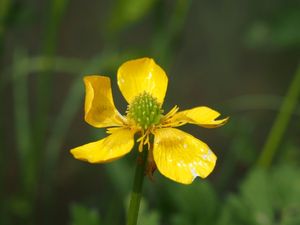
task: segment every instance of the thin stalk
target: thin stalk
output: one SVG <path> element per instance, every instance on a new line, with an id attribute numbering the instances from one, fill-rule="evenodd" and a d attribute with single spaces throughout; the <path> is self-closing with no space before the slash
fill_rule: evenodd
<path id="1" fill-rule="evenodd" d="M 299 99 L 300 91 L 300 64 L 298 68 L 290 85 L 287 93 L 281 106 L 280 110 L 270 131 L 259 158 L 258 161 L 258 166 L 265 167 L 263 168 L 268 168 L 271 164 L 279 144 L 285 132 L 294 110 L 296 107 Z"/>
<path id="2" fill-rule="evenodd" d="M 4 37 L 7 26 L 7 18 L 10 12 L 10 11 L 12 4 L 12 0 L 0 0 L 0 54 L 1 56 L 3 52 L 4 42 Z"/>
<path id="3" fill-rule="evenodd" d="M 140 204 L 142 193 L 143 182 L 145 174 L 145 169 L 147 160 L 147 156 L 148 150 L 144 148 L 142 153 L 141 154 L 140 152 L 138 157 L 142 160 L 138 160 L 135 172 L 133 187 L 133 192 L 132 190 L 129 208 L 127 216 L 127 225 L 136 225 L 137 223 L 138 216 L 140 205 Z"/>
<path id="4" fill-rule="evenodd" d="M 32 186 L 35 182 L 34 174 L 35 170 L 34 163 L 32 162 L 31 141 L 31 134 L 29 114 L 28 93 L 27 77 L 22 74 L 28 73 L 23 68 L 22 64 L 17 64 L 18 61 L 20 61 L 26 57 L 23 51 L 19 50 L 14 53 L 13 75 L 15 79 L 14 80 L 13 89 L 14 117 L 14 121 L 16 136 L 16 145 L 20 162 L 21 171 L 21 175 L 23 188 L 26 192 L 31 192 Z"/>
<path id="5" fill-rule="evenodd" d="M 35 149 L 37 153 L 42 149 L 45 142 L 48 123 L 49 122 L 47 119 L 52 100 L 53 84 L 53 77 L 50 69 L 37 77 L 37 88 L 36 111 L 34 128 L 35 144 Z M 53 68 L 53 59 L 56 51 L 59 31 L 59 28 L 68 4 L 69 0 L 54 0 L 49 2 L 50 6 L 50 10 L 45 27 L 44 40 L 43 44 L 42 49 L 43 54 L 51 59 L 48 66 Z"/>
<path id="6" fill-rule="evenodd" d="M 37 56 L 33 57 L 27 56 L 25 58 L 19 59 L 23 61 L 14 62 L 16 67 L 22 66 L 24 71 L 28 72 L 20 75 L 27 76 L 34 73 L 38 76 L 42 76 L 46 71 L 57 72 L 55 75 L 61 75 L 61 72 L 73 77 L 78 76 L 78 71 L 82 71 L 82 68 L 85 68 L 88 63 L 88 61 L 83 60 L 75 58 L 55 57 L 54 58 L 45 56 Z M 7 67 L 9 68 L 5 68 L 0 72 L 3 74 L 1 78 L 0 87 L 0 91 L 7 87 L 8 84 L 19 78 L 15 76 L 13 77 L 3 75 L 7 74 L 11 74 L 11 68 Z"/>
<path id="7" fill-rule="evenodd" d="M 24 75 L 28 72 L 24 68 L 26 67 L 24 58 L 26 58 L 26 54 L 22 50 L 17 50 L 14 55 L 13 64 L 12 76 L 14 77 L 13 90 L 14 123 L 15 133 L 16 146 L 18 155 L 18 161 L 20 168 L 21 187 L 20 189 L 21 194 L 25 195 L 26 210 L 27 212 L 22 215 L 20 219 L 32 222 L 34 218 L 34 206 L 36 198 L 37 170 L 36 157 L 32 149 L 32 142 L 30 116 L 29 104 L 28 95 L 28 91 L 27 76 Z M 23 60 L 24 65 L 16 63 Z"/>
<path id="8" fill-rule="evenodd" d="M 157 8 L 155 18 L 155 32 L 153 38 L 153 42 L 151 46 L 152 48 L 151 50 L 153 55 L 157 58 L 162 61 L 166 61 L 172 59 L 172 54 L 175 50 L 174 46 L 178 47 L 180 43 L 177 42 L 180 41 L 180 36 L 188 14 L 190 6 L 192 1 L 190 0 L 177 0 L 174 4 L 174 9 L 173 7 L 171 16 L 166 14 L 168 7 L 163 1 L 157 1 Z M 166 21 L 163 23 L 160 21 Z"/>
<path id="9" fill-rule="evenodd" d="M 4 103 L 6 99 L 5 96 L 4 89 L 2 86 L 4 74 L 5 74 L 3 70 L 4 64 L 3 59 L 2 61 L 3 55 L 4 37 L 6 29 L 6 19 L 9 14 L 9 13 L 11 6 L 12 1 L 10 0 L 0 0 L 0 101 Z M 1 126 L 0 133 L 0 146 L 2 146 L 2 149 L 0 153 L 0 199 L 4 199 L 5 195 L 4 186 L 5 181 L 3 180 L 5 179 L 7 159 L 7 151 L 5 151 L 6 147 L 6 137 L 5 139 L 6 133 L 4 128 L 5 124 L 5 108 L 3 104 L 1 108 L 0 106 L 0 128 Z M 4 212 L 5 205 L 2 200 L 0 203 L 0 224 L 4 223 L 6 214 Z"/>

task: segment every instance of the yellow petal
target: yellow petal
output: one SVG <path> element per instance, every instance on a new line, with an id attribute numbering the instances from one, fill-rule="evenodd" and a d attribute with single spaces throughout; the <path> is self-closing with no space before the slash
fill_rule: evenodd
<path id="1" fill-rule="evenodd" d="M 89 162 L 90 163 L 103 163 L 112 161 L 117 159 L 130 152 L 134 144 L 134 132 L 129 129 L 125 128 L 121 128 L 113 131 L 113 133 L 107 137 L 98 141 L 86 144 L 78 147 L 71 150 L 71 154 L 77 159 Z"/>
<path id="2" fill-rule="evenodd" d="M 182 111 L 177 113 L 168 121 L 166 123 L 174 124 L 174 126 L 179 126 L 184 124 L 187 123 L 195 124 L 206 128 L 214 128 L 219 127 L 223 125 L 228 121 L 228 117 L 224 119 L 217 120 L 217 119 L 220 115 L 220 113 L 208 107 L 207 107 L 201 106 L 203 107 L 197 107 L 187 110 Z"/>
<path id="3" fill-rule="evenodd" d="M 198 176 L 204 178 L 208 176 L 211 173 L 215 166 L 216 160 L 217 159 L 215 155 L 205 143 L 196 138 L 191 135 L 184 132 L 180 130 L 172 128 L 163 128 L 155 131 L 154 145 L 153 152 L 154 160 L 156 164 L 159 171 L 165 176 L 177 182 L 185 184 L 189 184 Z"/>
<path id="4" fill-rule="evenodd" d="M 122 125 L 122 117 L 115 107 L 112 96 L 112 92 L 111 87 L 110 78 L 103 76 L 85 76 L 84 79 L 86 93 L 85 98 L 85 121 L 91 125 L 99 128 L 101 127 L 118 126 Z"/>
<path id="5" fill-rule="evenodd" d="M 139 59 L 128 61 L 121 65 L 118 71 L 118 85 L 123 95 L 129 104 L 130 104 L 133 99 L 137 96 L 145 91 L 152 95 L 154 97 L 156 97 L 158 102 L 162 105 L 165 95 L 167 89 L 168 79 L 164 71 L 161 67 L 157 65 L 153 59 L 145 58 Z"/>

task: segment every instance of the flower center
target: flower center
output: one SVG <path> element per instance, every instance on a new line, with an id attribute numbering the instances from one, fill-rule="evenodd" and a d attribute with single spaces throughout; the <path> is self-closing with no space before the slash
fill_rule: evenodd
<path id="1" fill-rule="evenodd" d="M 128 105 L 127 114 L 128 117 L 134 120 L 136 124 L 137 124 L 142 127 L 141 128 L 145 129 L 145 130 L 151 126 L 159 123 L 162 116 L 162 110 L 156 98 L 155 98 L 150 94 L 146 92 L 145 92 L 134 98 L 134 99 L 130 105 Z"/>

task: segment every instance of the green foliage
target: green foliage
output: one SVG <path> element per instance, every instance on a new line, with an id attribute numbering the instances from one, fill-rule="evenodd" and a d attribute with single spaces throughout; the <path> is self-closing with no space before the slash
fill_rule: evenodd
<path id="1" fill-rule="evenodd" d="M 149 205 L 146 199 L 144 198 L 142 198 L 140 204 L 139 215 L 137 223 L 139 225 L 159 225 L 160 223 L 160 214 L 158 210 L 156 209 L 154 210 L 149 208 Z M 125 202 L 124 207 L 125 205 L 125 211 L 127 215 L 127 213 L 130 200 L 130 195 L 128 195 Z"/>
<path id="2" fill-rule="evenodd" d="M 125 213 L 122 203 L 132 186 L 133 170 L 136 158 L 136 150 L 121 160 L 104 166 L 88 165 L 71 159 L 68 150 L 79 137 L 91 141 L 82 118 L 84 91 L 82 76 L 86 74 L 111 74 L 113 80 L 118 65 L 126 60 L 146 55 L 154 58 L 162 64 L 173 62 L 167 70 L 170 75 L 171 93 L 180 85 L 189 90 L 198 100 L 183 98 L 177 93 L 168 97 L 173 105 L 187 100 L 197 104 L 207 100 L 201 94 L 209 89 L 208 97 L 217 89 L 217 96 L 225 93 L 224 99 L 231 95 L 238 100 L 231 107 L 225 102 L 225 111 L 231 118 L 230 123 L 221 130 L 226 140 L 222 143 L 213 143 L 221 149 L 218 155 L 217 173 L 205 181 L 198 179 L 190 186 L 178 185 L 164 178 L 153 183 L 146 180 L 139 219 L 139 225 L 156 225 L 161 224 L 186 225 L 300 225 L 299 142 L 297 135 L 299 131 L 299 97 L 293 97 L 295 109 L 289 112 L 293 123 L 283 131 L 282 142 L 274 145 L 278 149 L 272 161 L 273 170 L 252 169 L 269 126 L 273 119 L 273 112 L 277 113 L 283 100 L 278 94 L 286 90 L 285 85 L 299 58 L 298 54 L 289 54 L 289 50 L 296 53 L 300 46 L 300 7 L 291 0 L 268 3 L 267 10 L 262 1 L 225 1 L 221 2 L 180 0 L 173 1 L 135 0 L 100 1 L 103 8 L 95 10 L 107 16 L 104 20 L 109 32 L 103 28 L 97 33 L 95 28 L 103 21 L 89 20 L 90 10 L 98 5 L 91 2 L 87 4 L 69 0 L 39 1 L 36 5 L 30 1 L 0 0 L 0 99 L 2 103 L 0 110 L 0 225 L 23 224 L 65 224 L 66 219 L 70 225 L 101 225 L 123 224 Z M 272 54 L 251 56 L 253 49 L 244 49 L 239 30 L 246 30 L 246 44 L 256 50 L 271 50 Z M 104 130 L 94 129 L 97 138 L 107 135 Z M 260 121 L 251 117 L 253 112 L 267 120 Z M 69 204 L 75 198 L 80 198 L 81 204 Z M 96 210 L 88 208 L 91 202 L 98 205 Z M 193 81 L 199 83 L 199 90 L 194 90 Z M 111 11 L 105 6 L 113 1 Z M 65 211 L 70 205 L 70 219 Z M 107 40 L 101 40 L 103 34 L 108 34 Z M 114 95 L 117 107 L 120 98 Z M 208 81 L 213 85 L 205 90 Z M 245 95 L 239 98 L 239 89 Z M 279 60 L 273 50 L 278 50 Z M 292 103 L 291 98 L 287 96 L 286 101 Z M 247 7 L 254 2 L 255 8 Z M 260 16 L 255 15 L 254 11 L 258 11 Z M 206 101 L 210 103 L 219 98 Z M 219 76 L 209 76 L 215 73 Z M 84 5 L 83 9 L 77 7 Z"/>
<path id="3" fill-rule="evenodd" d="M 0 3 L 0 34 L 2 34 L 4 29 L 6 17 L 7 17 L 9 10 L 11 6 L 11 0 L 1 0 Z"/>
<path id="4" fill-rule="evenodd" d="M 103 223 L 100 223 L 100 217 L 98 212 L 94 209 L 89 209 L 82 205 L 78 204 L 72 204 L 70 209 L 71 217 L 71 221 L 70 225 L 100 225 Z"/>
<path id="5" fill-rule="evenodd" d="M 111 17 L 109 23 L 110 26 L 109 29 L 114 32 L 122 30 L 124 27 L 136 22 L 140 20 L 153 8 L 154 4 L 157 0 L 117 0 L 112 10 Z"/>
<path id="6" fill-rule="evenodd" d="M 218 196 L 213 186 L 208 181 L 200 181 L 190 186 L 174 185 L 166 184 L 162 191 L 166 193 L 166 197 L 170 208 L 168 210 L 169 216 L 164 218 L 164 206 L 163 199 L 157 199 L 159 208 L 154 209 L 150 209 L 147 201 L 142 199 L 139 217 L 138 224 L 149 225 L 160 225 L 163 218 L 166 224 L 181 225 L 217 225 L 271 225 L 275 224 L 280 225 L 298 225 L 300 221 L 300 181 L 298 178 L 300 174 L 299 168 L 287 166 L 277 166 L 269 171 L 261 169 L 254 169 L 245 177 L 240 186 L 238 193 L 229 194 L 223 202 Z M 82 218 L 88 219 L 89 215 L 81 213 Z M 125 210 L 128 204 L 125 204 Z"/>
<path id="7" fill-rule="evenodd" d="M 246 41 L 249 46 L 256 47 L 270 47 L 276 49 L 293 48 L 300 48 L 300 28 L 299 30 L 300 22 L 300 9 L 297 7 L 292 7 L 281 11 L 279 14 L 274 15 L 272 19 L 267 20 L 262 20 L 254 22 L 248 32 L 246 37 Z"/>
<path id="8" fill-rule="evenodd" d="M 176 208 L 176 212 L 171 215 L 171 224 L 178 225 L 183 225 L 181 224 L 189 225 L 214 224 L 217 211 L 218 207 L 218 203 L 217 196 L 213 187 L 207 182 L 197 180 L 195 185 L 187 186 L 174 186 L 168 185 L 169 190 L 170 198 Z"/>
<path id="9" fill-rule="evenodd" d="M 148 205 L 147 201 L 144 199 L 142 199 L 140 207 L 138 222 L 138 225 L 159 225 L 160 223 L 160 215 L 158 211 L 159 210 L 151 210 Z"/>
<path id="10" fill-rule="evenodd" d="M 238 194 L 231 195 L 227 198 L 223 208 L 222 213 L 218 222 L 218 225 L 237 225 L 241 224 L 258 225 L 267 225 L 271 224 L 286 225 L 296 225 L 300 223 L 300 182 L 299 178 L 300 172 L 299 168 L 297 168 L 286 166 L 279 166 L 270 171 L 266 171 L 261 169 L 256 169 L 251 172 L 242 183 Z"/>

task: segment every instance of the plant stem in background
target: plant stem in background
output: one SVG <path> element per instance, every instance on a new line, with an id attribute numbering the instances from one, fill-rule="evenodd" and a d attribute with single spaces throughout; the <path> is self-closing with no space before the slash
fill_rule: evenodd
<path id="1" fill-rule="evenodd" d="M 14 115 L 14 120 L 16 135 L 16 140 L 17 148 L 19 156 L 20 164 L 23 189 L 28 193 L 32 189 L 33 179 L 33 173 L 35 169 L 30 167 L 34 166 L 31 164 L 32 156 L 30 152 L 30 144 L 31 140 L 30 135 L 31 134 L 30 127 L 28 101 L 28 93 L 27 76 L 23 75 L 27 73 L 23 68 L 27 66 L 22 66 L 27 62 L 23 59 L 27 56 L 21 50 L 17 50 L 14 55 L 13 74 L 13 81 Z M 23 62 L 22 64 L 18 62 Z"/>
<path id="2" fill-rule="evenodd" d="M 12 1 L 10 0 L 1 0 L 0 3 L 0 55 L 2 55 L 3 48 L 4 44 L 4 36 L 6 28 L 7 27 L 6 24 L 7 17 L 9 13 L 12 3 Z"/>
<path id="3" fill-rule="evenodd" d="M 42 158 L 40 149 L 45 148 L 46 134 L 49 123 L 49 112 L 52 101 L 52 95 L 55 88 L 53 84 L 53 75 L 50 69 L 41 74 L 37 78 L 37 90 L 36 107 L 36 111 L 34 127 L 34 147 L 35 153 L 38 158 Z M 50 9 L 45 26 L 44 35 L 44 40 L 42 44 L 42 54 L 50 59 L 49 64 L 50 68 L 54 67 L 54 57 L 56 52 L 58 39 L 59 29 L 61 22 L 67 8 L 69 1 L 67 0 L 55 0 L 51 1 L 48 1 L 49 6 Z M 49 223 L 47 219 L 45 224 Z M 52 210 L 46 209 L 50 212 Z M 43 171 L 40 168 L 39 171 Z"/>
<path id="4" fill-rule="evenodd" d="M 0 69 L 0 101 L 4 103 L 5 102 L 4 89 L 3 81 L 4 79 L 4 72 L 3 74 L 4 63 L 2 59 L 3 58 L 4 38 L 5 33 L 6 29 L 6 20 L 7 16 L 9 13 L 11 6 L 12 1 L 10 0 L 0 0 Z M 5 181 L 4 181 L 6 173 L 7 155 L 7 150 L 5 149 L 6 139 L 5 137 L 6 133 L 4 128 L 5 124 L 4 122 L 5 118 L 4 119 L 5 111 L 3 105 L 0 108 L 0 116 L 1 114 L 0 121 L 0 146 L 2 146 L 2 149 L 0 155 L 0 199 L 5 199 L 4 196 L 5 191 L 4 187 Z M 5 212 L 6 204 L 2 201 L 1 200 L 0 207 L 0 224 L 3 224 L 6 218 L 5 217 L 7 216 Z"/>
<path id="5" fill-rule="evenodd" d="M 153 39 L 150 51 L 153 55 L 161 61 L 165 62 L 168 60 L 172 59 L 173 54 L 180 45 L 178 42 L 180 41 L 180 35 L 184 26 L 190 7 L 192 0 L 177 0 L 172 10 L 171 16 L 167 12 L 170 10 L 163 1 L 157 1 L 157 12 L 155 16 L 155 32 L 153 36 Z M 160 22 L 164 20 L 166 22 Z"/>
<path id="6" fill-rule="evenodd" d="M 37 154 L 43 147 L 45 141 L 47 125 L 48 125 L 48 114 L 51 103 L 51 96 L 53 92 L 53 77 L 50 70 L 45 72 L 37 77 L 37 103 L 36 110 L 34 135 L 35 137 L 35 147 Z M 67 0 L 55 0 L 53 1 L 49 1 L 50 6 L 50 10 L 47 23 L 45 26 L 44 40 L 42 48 L 43 55 L 48 57 L 50 61 L 50 68 L 53 66 L 51 61 L 54 57 L 56 51 L 58 31 L 61 22 L 69 1 Z"/>
<path id="7" fill-rule="evenodd" d="M 82 83 L 82 74 L 88 74 L 94 71 L 108 70 L 116 64 L 120 64 L 127 55 L 125 54 L 120 55 L 115 53 L 105 52 L 93 57 L 93 59 L 86 62 L 74 59 L 70 61 L 66 59 L 62 60 L 62 58 L 57 58 L 56 67 L 52 67 L 53 71 L 75 73 L 77 74 L 64 100 L 60 111 L 53 122 L 50 130 L 50 134 L 47 140 L 45 150 L 44 156 L 45 163 L 43 167 L 41 182 L 43 186 L 44 193 L 43 200 L 46 204 L 44 215 L 45 220 L 44 224 L 51 224 L 51 222 L 48 218 L 53 216 L 53 209 L 57 203 L 55 197 L 56 192 L 55 185 L 55 177 L 58 172 L 58 161 L 61 150 L 69 128 L 80 106 L 79 102 L 81 101 L 84 96 L 84 91 Z M 77 72 L 73 69 L 77 66 Z M 39 68 L 30 68 L 34 70 L 39 69 Z M 81 68 L 78 68 L 79 64 L 81 64 Z M 48 65 L 47 61 L 44 62 Z M 43 69 L 42 65 L 40 69 Z"/>
<path id="8" fill-rule="evenodd" d="M 268 168 L 271 164 L 275 154 L 278 147 L 292 115 L 294 110 L 297 105 L 300 93 L 300 65 L 298 65 L 298 68 L 290 85 L 287 93 L 281 106 L 280 110 L 270 131 L 261 153 L 258 162 L 258 166 L 265 167 L 263 168 Z"/>
<path id="9" fill-rule="evenodd" d="M 148 149 L 144 148 L 142 153 L 139 153 L 134 179 L 133 190 L 131 196 L 128 212 L 127 217 L 127 225 L 136 225 L 137 223 L 138 215 L 142 193 L 143 182 L 145 174 L 145 170 L 146 166 Z"/>
<path id="10" fill-rule="evenodd" d="M 14 125 L 16 134 L 16 138 L 15 140 L 18 153 L 18 160 L 20 168 L 21 186 L 20 193 L 25 198 L 23 199 L 26 210 L 18 210 L 16 213 L 21 217 L 23 221 L 32 221 L 33 219 L 34 208 L 36 188 L 37 179 L 36 175 L 38 171 L 36 167 L 36 156 L 32 150 L 31 145 L 31 130 L 29 113 L 28 90 L 27 78 L 26 74 L 29 72 L 23 68 L 27 68 L 26 63 L 27 65 L 26 55 L 23 51 L 17 50 L 14 54 L 12 73 L 13 75 L 13 92 L 14 114 Z"/>

